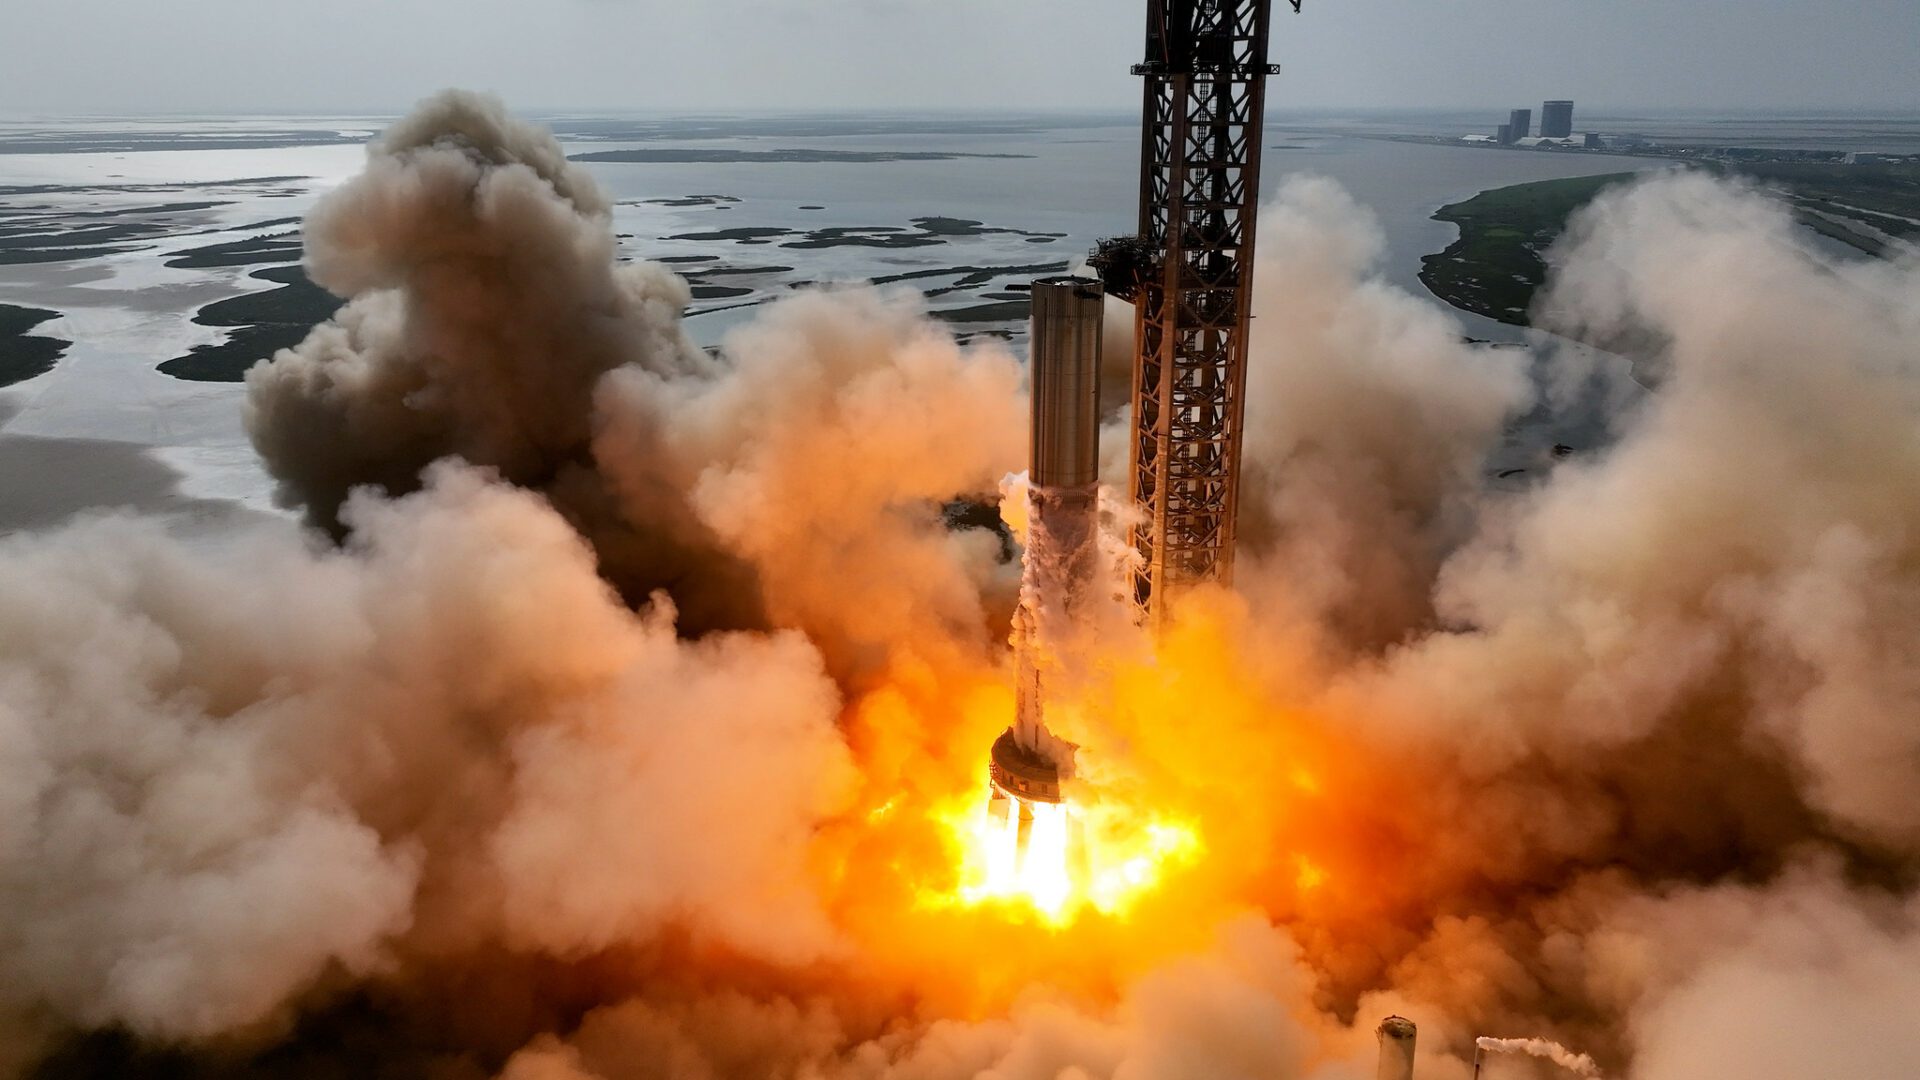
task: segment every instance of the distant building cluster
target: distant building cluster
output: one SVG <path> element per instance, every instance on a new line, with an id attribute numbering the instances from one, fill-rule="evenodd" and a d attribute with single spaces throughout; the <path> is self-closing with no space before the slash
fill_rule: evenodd
<path id="1" fill-rule="evenodd" d="M 1570 100 L 1550 100 L 1542 103 L 1537 136 L 1534 131 L 1533 109 L 1513 109 L 1507 122 L 1499 125 L 1492 135 L 1471 135 L 1463 137 L 1463 141 L 1476 144 L 1554 149 L 1603 149 L 1602 137 L 1596 134 L 1573 135 L 1574 102 Z"/>
<path id="2" fill-rule="evenodd" d="M 1920 155 L 1819 149 L 1804 149 L 1681 144 L 1665 145 L 1645 135 L 1624 133 L 1606 134 L 1591 132 L 1575 135 L 1573 125 L 1575 102 L 1570 100 L 1547 100 L 1540 105 L 1538 133 L 1535 135 L 1532 109 L 1513 109 L 1506 123 L 1499 124 L 1493 134 L 1462 135 L 1457 141 L 1480 147 L 1509 147 L 1545 150 L 1587 150 L 1704 161 L 1878 165 L 1920 164 Z"/>
<path id="3" fill-rule="evenodd" d="M 1538 138 L 1533 135 L 1533 111 L 1529 109 L 1513 109 L 1507 123 L 1499 125 L 1491 139 L 1480 137 L 1472 141 L 1489 141 L 1504 145 L 1537 145 L 1543 140 L 1570 140 L 1572 136 L 1574 102 L 1570 100 L 1551 100 L 1542 103 Z"/>

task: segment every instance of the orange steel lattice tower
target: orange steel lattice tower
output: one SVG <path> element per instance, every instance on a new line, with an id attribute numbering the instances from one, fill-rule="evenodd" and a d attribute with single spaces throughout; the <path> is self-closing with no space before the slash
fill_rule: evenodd
<path id="1" fill-rule="evenodd" d="M 1134 372 L 1131 495 L 1138 517 L 1129 537 L 1139 557 L 1131 592 L 1146 624 L 1158 630 L 1169 598 L 1190 585 L 1232 580 L 1247 362 L 1250 295 L 1266 78 L 1279 70 L 1267 63 L 1271 0 L 1149 0 L 1145 62 L 1132 69 L 1145 78 L 1139 236 L 1155 256 L 1136 296 L 1138 355 Z"/>

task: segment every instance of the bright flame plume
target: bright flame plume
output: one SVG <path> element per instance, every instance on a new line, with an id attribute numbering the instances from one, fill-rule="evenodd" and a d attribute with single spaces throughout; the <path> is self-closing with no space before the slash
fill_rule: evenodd
<path id="1" fill-rule="evenodd" d="M 1201 849 L 1198 833 L 1188 825 L 1152 820 L 1129 827 L 1102 826 L 1096 816 L 1071 803 L 1011 803 L 1004 813 L 978 804 L 946 822 L 961 850 L 960 886 L 950 898 L 970 907 L 993 903 L 1028 908 L 1049 925 L 1062 926 L 1089 910 L 1108 916 L 1124 916 L 1142 895 L 1161 884 L 1170 870 L 1195 860 Z M 1023 847 L 1020 824 L 1023 810 L 1031 815 Z"/>

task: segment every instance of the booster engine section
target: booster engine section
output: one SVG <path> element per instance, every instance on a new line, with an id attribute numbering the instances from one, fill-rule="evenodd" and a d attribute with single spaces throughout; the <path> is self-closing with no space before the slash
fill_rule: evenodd
<path id="1" fill-rule="evenodd" d="M 1099 383 L 1104 293 L 1098 281 L 1059 276 L 1033 282 L 1030 375 L 1032 396 L 1028 527 L 1021 596 L 1013 633 L 1017 674 L 1015 723 L 992 746 L 989 765 L 991 817 L 1012 841 L 1013 872 L 1026 877 L 1036 861 L 1065 861 L 1066 826 L 1062 781 L 1071 775 L 1074 746 L 1052 734 L 1046 723 L 1046 686 L 1069 642 L 1092 581 L 1097 560 Z"/>
<path id="2" fill-rule="evenodd" d="M 1009 797 L 1028 803 L 1060 804 L 1064 801 L 1059 767 L 1053 762 L 1021 747 L 1015 740 L 1011 727 L 995 740 L 990 752 L 989 771 L 995 801 Z"/>

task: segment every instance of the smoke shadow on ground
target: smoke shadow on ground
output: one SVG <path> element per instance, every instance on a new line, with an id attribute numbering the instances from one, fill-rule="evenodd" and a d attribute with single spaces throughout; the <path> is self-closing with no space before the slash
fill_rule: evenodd
<path id="1" fill-rule="evenodd" d="M 0 488 L 7 496 L 0 500 L 0 534 L 46 530 L 87 512 L 118 511 L 148 515 L 184 516 L 236 525 L 244 519 L 262 516 L 225 501 L 194 498 L 180 492 L 181 473 L 151 455 L 143 445 L 108 440 L 55 438 L 0 433 Z M 0 429 L 18 409 L 0 404 Z"/>

